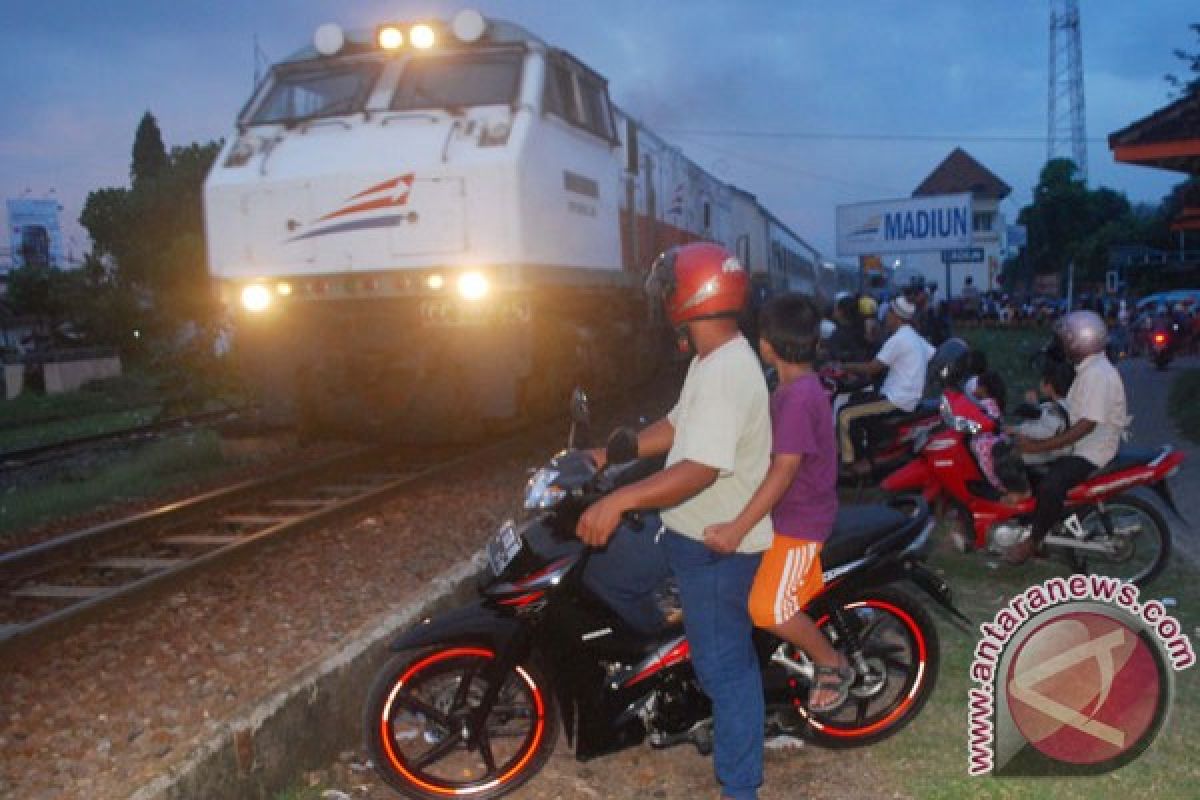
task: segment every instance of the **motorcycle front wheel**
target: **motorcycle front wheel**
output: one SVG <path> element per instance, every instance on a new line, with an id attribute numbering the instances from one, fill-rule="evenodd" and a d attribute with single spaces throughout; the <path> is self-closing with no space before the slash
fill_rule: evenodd
<path id="1" fill-rule="evenodd" d="M 852 687 L 847 701 L 842 707 L 826 714 L 807 714 L 813 740 L 824 747 L 849 748 L 873 743 L 892 736 L 914 719 L 932 694 L 939 670 L 940 643 L 934 622 L 923 606 L 907 592 L 884 588 L 869 592 L 841 606 L 843 616 L 859 643 L 870 673 L 870 679 L 860 676 Z M 844 654 L 844 642 L 828 613 L 816 618 L 816 624 Z"/>
<path id="2" fill-rule="evenodd" d="M 529 665 L 519 665 L 498 677 L 489 675 L 497 653 L 488 645 L 462 643 L 426 649 L 392 658 L 380 672 L 369 693 L 364 722 L 367 748 L 378 773 L 395 789 L 413 798 L 496 798 L 513 791 L 541 769 L 552 752 L 557 735 L 558 717 L 556 702 L 544 679 Z"/>

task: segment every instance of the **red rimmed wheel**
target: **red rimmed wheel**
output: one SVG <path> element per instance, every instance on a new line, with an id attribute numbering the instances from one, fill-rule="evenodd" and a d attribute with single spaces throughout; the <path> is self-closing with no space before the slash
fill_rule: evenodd
<path id="1" fill-rule="evenodd" d="M 862 646 L 863 655 L 870 669 L 871 679 L 859 679 L 852 688 L 847 702 L 832 713 L 809 716 L 814 741 L 831 748 L 855 747 L 880 741 L 898 732 L 918 714 L 933 692 L 937 677 L 940 657 L 939 639 L 933 621 L 920 603 L 904 592 L 882 589 L 843 605 L 845 616 Z M 826 614 L 815 622 L 841 648 L 837 635 L 831 631 L 830 617 Z"/>
<path id="2" fill-rule="evenodd" d="M 530 666 L 519 665 L 502 676 L 491 708 L 480 708 L 489 693 L 487 668 L 495 658 L 495 651 L 484 645 L 457 645 L 429 649 L 393 658 L 379 674 L 369 694 L 365 717 L 367 747 L 378 772 L 392 787 L 414 798 L 497 798 L 513 790 L 537 773 L 551 753 L 557 733 L 557 707 L 544 681 Z"/>

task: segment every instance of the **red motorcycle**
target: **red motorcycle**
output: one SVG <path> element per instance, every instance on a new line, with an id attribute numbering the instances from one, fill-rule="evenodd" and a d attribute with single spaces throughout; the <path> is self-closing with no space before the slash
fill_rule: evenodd
<path id="1" fill-rule="evenodd" d="M 861 487 L 875 484 L 913 458 L 915 442 L 926 436 L 940 423 L 936 400 L 922 400 L 912 412 L 897 411 L 869 418 L 855 431 L 857 452 L 870 454 L 870 475 L 856 475 L 842 467 L 839 473 L 839 485 Z M 838 412 L 855 393 L 868 387 L 871 382 L 830 366 L 820 368 L 818 376 L 831 396 L 835 426 Z"/>
<path id="2" fill-rule="evenodd" d="M 1090 569 L 1140 585 L 1146 585 L 1164 569 L 1171 550 L 1170 528 L 1154 504 L 1130 490 L 1148 486 L 1178 515 L 1165 480 L 1178 472 L 1185 455 L 1169 446 L 1155 450 L 1122 448 L 1112 462 L 1069 491 L 1061 520 L 1043 542 L 1050 551 L 1064 556 L 1075 572 L 1086 572 Z M 946 388 L 941 396 L 939 425 L 915 446 L 916 458 L 884 479 L 881 485 L 885 491 L 900 493 L 920 492 L 931 506 L 940 501 L 945 511 L 954 513 L 966 528 L 965 539 L 968 548 L 985 549 L 1001 554 L 1030 535 L 1030 518 L 1037 504 L 1034 496 L 1010 504 L 984 475 L 969 444 L 973 437 L 998 431 L 999 425 L 975 400 L 958 388 Z"/>

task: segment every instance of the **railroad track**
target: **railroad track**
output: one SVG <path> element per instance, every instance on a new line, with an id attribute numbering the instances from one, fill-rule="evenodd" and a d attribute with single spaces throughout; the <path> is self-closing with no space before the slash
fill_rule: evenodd
<path id="1" fill-rule="evenodd" d="M 225 421 L 237 418 L 241 412 L 236 409 L 199 413 L 104 433 L 86 436 L 25 448 L 0 452 L 0 472 L 24 468 L 39 463 L 62 457 L 85 449 L 98 447 L 105 444 L 156 437 L 168 433 Z"/>
<path id="2" fill-rule="evenodd" d="M 384 448 L 366 448 L 180 501 L 140 514 L 71 533 L 32 546 L 0 555 L 0 645 L 72 620 L 78 620 L 196 570 L 271 539 L 330 524 L 390 499 L 415 481 L 459 463 L 480 452 L 454 448 L 431 458 L 428 454 Z"/>

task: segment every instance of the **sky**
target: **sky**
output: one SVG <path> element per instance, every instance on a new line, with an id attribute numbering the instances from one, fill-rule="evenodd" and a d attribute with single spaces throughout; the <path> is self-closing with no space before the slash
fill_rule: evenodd
<path id="1" fill-rule="evenodd" d="M 4 0 L 0 13 L 0 197 L 56 195 L 60 200 L 69 248 L 77 258 L 91 246 L 77 219 L 89 191 L 127 184 L 134 131 L 145 110 L 155 114 L 168 147 L 227 137 L 254 81 L 254 42 L 273 61 L 310 42 L 314 29 L 326 21 L 368 29 L 385 20 L 448 16 L 464 6 L 514 21 L 570 52 L 608 78 L 612 97 L 717 177 L 746 189 L 828 257 L 834 256 L 836 205 L 907 196 L 955 146 L 961 146 L 1014 188 L 1001 210 L 1012 220 L 1031 196 L 1046 155 L 1049 0 L 856 0 L 838 3 L 809 0 L 498 0 L 465 2 L 356 0 L 54 0 L 38 3 Z M 1114 163 L 1106 136 L 1163 106 L 1169 101 L 1164 74 L 1183 72 L 1173 50 L 1200 51 L 1200 41 L 1187 25 L 1200 22 L 1196 0 L 1081 0 L 1081 21 L 1090 186 L 1110 186 L 1137 202 L 1156 203 L 1184 175 Z"/>

